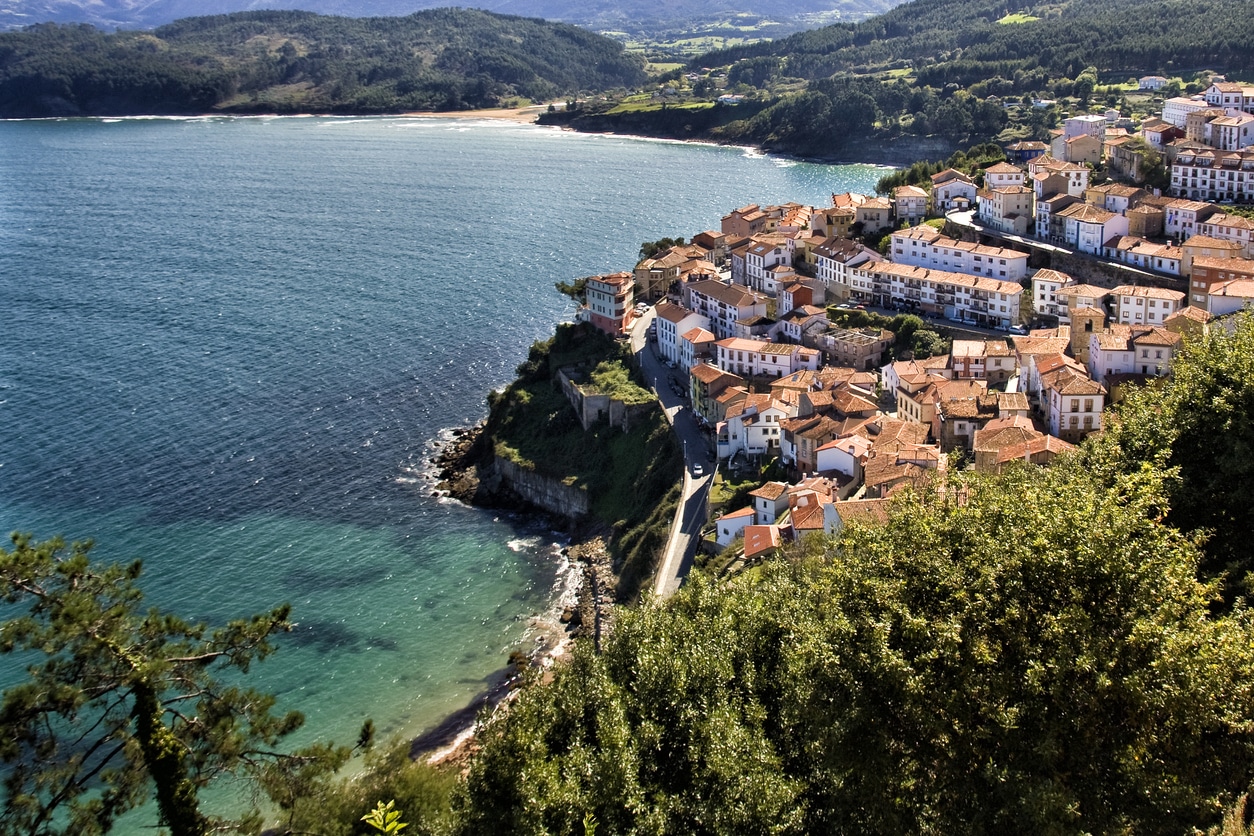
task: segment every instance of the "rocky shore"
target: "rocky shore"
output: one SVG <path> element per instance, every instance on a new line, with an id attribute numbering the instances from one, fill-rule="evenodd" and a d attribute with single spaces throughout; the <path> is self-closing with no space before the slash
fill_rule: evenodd
<path id="1" fill-rule="evenodd" d="M 474 426 L 452 430 L 449 439 L 437 450 L 431 461 L 435 468 L 436 490 L 439 494 L 478 507 L 542 514 L 571 535 L 571 545 L 565 550 L 569 559 L 581 565 L 583 579 L 579 587 L 578 604 L 562 613 L 562 623 L 567 625 L 573 637 L 590 637 L 599 645 L 608 632 L 612 620 L 617 591 L 617 580 L 605 542 L 606 532 L 582 520 L 559 519 L 542 510 L 532 507 L 490 475 L 491 454 L 484 427 L 481 423 Z"/>
<path id="2" fill-rule="evenodd" d="M 572 539 L 562 555 L 580 570 L 574 599 L 562 605 L 555 624 L 543 624 L 544 618 L 535 619 L 540 632 L 531 648 L 511 654 L 509 666 L 500 671 L 488 688 L 464 709 L 446 719 L 440 726 L 411 741 L 411 756 L 461 768 L 474 751 L 473 727 L 483 711 L 491 712 L 508 703 L 521 684 L 523 672 L 530 667 L 546 670 L 569 654 L 573 641 L 582 638 L 591 639 L 598 650 L 612 627 L 617 591 L 617 580 L 605 542 L 606 533 L 583 521 L 565 520 L 533 507 L 491 477 L 492 454 L 482 423 L 471 427 L 453 429 L 431 458 L 436 494 L 481 508 L 531 513 L 545 517 L 555 527 L 565 529 Z"/>

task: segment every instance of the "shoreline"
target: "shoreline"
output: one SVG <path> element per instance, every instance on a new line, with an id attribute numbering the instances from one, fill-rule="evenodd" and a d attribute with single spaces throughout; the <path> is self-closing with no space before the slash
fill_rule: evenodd
<path id="1" fill-rule="evenodd" d="M 409 757 L 434 766 L 447 765 L 462 768 L 475 747 L 475 737 L 481 715 L 492 716 L 517 695 L 529 670 L 538 671 L 541 678 L 549 678 L 553 666 L 571 655 L 576 638 L 589 637 L 596 641 L 609 618 L 605 603 L 593 591 L 604 584 L 599 575 L 609 567 L 603 541 L 595 535 L 575 532 L 561 549 L 561 562 L 556 568 L 553 598 L 548 607 L 530 618 L 530 629 L 519 648 L 510 653 L 509 662 L 489 677 L 486 687 L 461 708 L 449 714 L 435 726 L 409 739 Z M 456 502 L 481 512 L 502 511 L 530 516 L 551 526 L 555 519 L 549 514 L 520 507 L 494 507 L 491 494 L 480 493 L 478 444 L 484 433 L 484 422 L 472 426 L 445 429 L 435 438 L 422 475 L 434 497 L 443 502 Z"/>
<path id="2" fill-rule="evenodd" d="M 456 111 L 408 111 L 393 113 L 352 114 L 344 113 L 223 113 L 95 115 L 40 117 L 3 117 L 1 121 L 117 120 L 191 120 L 216 118 L 239 119 L 310 118 L 430 118 L 444 120 L 479 120 L 560 130 L 592 136 L 604 136 L 653 142 L 737 149 L 788 162 L 821 165 L 862 165 L 891 170 L 907 167 L 918 159 L 908 154 L 890 162 L 830 157 L 806 157 L 751 144 L 728 143 L 706 138 L 680 138 L 628 132 L 581 130 L 563 125 L 543 125 L 537 120 L 546 111 L 550 103 L 514 108 L 486 108 Z"/>
<path id="3" fill-rule="evenodd" d="M 459 111 L 445 111 L 437 112 L 423 111 L 405 112 L 397 115 L 408 117 L 430 117 L 450 119 L 486 119 L 504 121 L 522 124 L 535 124 L 540 114 L 547 111 L 549 105 L 547 103 L 517 108 L 493 108 Z"/>

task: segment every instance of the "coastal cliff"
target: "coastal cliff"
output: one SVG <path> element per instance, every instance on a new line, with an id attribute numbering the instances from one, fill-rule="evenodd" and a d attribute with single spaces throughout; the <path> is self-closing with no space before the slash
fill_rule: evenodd
<path id="1" fill-rule="evenodd" d="M 570 485 L 561 479 L 544 475 L 493 453 L 485 454 L 490 443 L 482 424 L 472 428 L 455 430 L 453 439 L 445 445 L 434 460 L 439 468 L 437 490 L 468 504 L 484 507 L 541 512 L 557 518 L 568 526 L 576 526 L 587 518 L 590 507 L 588 490 Z"/>
<path id="2" fill-rule="evenodd" d="M 673 513 L 674 489 L 682 475 L 682 456 L 653 395 L 640 384 L 627 348 L 587 325 L 559 325 L 552 339 L 533 345 L 514 382 L 489 397 L 489 415 L 481 425 L 457 431 L 435 458 L 439 491 L 475 506 L 547 514 L 577 542 L 603 539 L 605 561 L 588 560 L 601 576 L 589 580 L 599 600 L 632 601 L 654 568 Z M 604 418 L 589 421 L 571 405 L 572 378 L 606 391 L 625 403 L 630 420 L 610 423 L 611 409 Z"/>

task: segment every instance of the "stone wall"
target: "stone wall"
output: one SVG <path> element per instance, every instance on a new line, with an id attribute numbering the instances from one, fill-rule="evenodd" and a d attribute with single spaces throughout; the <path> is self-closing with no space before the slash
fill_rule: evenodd
<path id="1" fill-rule="evenodd" d="M 492 489 L 497 492 L 507 490 L 523 501 L 544 511 L 572 522 L 578 522 L 588 515 L 591 506 L 587 490 L 566 484 L 562 481 L 541 475 L 500 457 L 496 457 L 492 467 L 492 478 L 497 484 Z"/>
<path id="2" fill-rule="evenodd" d="M 574 381 L 566 369 L 559 370 L 558 379 L 563 391 L 575 412 L 585 433 L 594 424 L 605 419 L 610 426 L 619 428 L 624 432 L 629 432 L 633 422 L 648 414 L 656 406 L 653 402 L 630 406 L 605 394 L 588 391 Z"/>

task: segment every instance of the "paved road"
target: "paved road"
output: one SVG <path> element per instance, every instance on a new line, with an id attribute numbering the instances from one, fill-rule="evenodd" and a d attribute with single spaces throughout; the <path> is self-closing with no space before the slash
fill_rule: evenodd
<path id="1" fill-rule="evenodd" d="M 654 594 L 660 599 L 666 598 L 678 589 L 692 567 L 701 530 L 707 518 L 708 497 L 712 482 L 712 463 L 708 458 L 708 443 L 685 399 L 672 389 L 672 380 L 686 387 L 687 376 L 666 367 L 656 355 L 653 346 L 647 339 L 647 330 L 655 315 L 651 307 L 634 325 L 631 337 L 632 348 L 639 361 L 645 377 L 656 393 L 684 452 L 685 466 L 682 495 L 655 581 Z M 693 466 L 701 464 L 704 472 L 700 477 L 693 477 Z"/>

